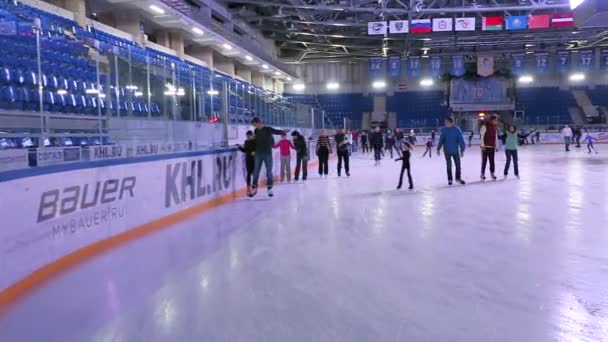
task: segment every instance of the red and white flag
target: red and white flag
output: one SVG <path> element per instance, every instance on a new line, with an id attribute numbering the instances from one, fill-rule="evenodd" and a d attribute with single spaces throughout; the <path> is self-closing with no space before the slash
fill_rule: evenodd
<path id="1" fill-rule="evenodd" d="M 530 15 L 528 18 L 528 28 L 531 29 L 537 29 L 546 28 L 550 27 L 551 18 L 550 15 L 546 14 L 542 14 L 540 15 Z"/>
<path id="2" fill-rule="evenodd" d="M 557 13 L 553 15 L 551 21 L 551 26 L 554 27 L 573 27 L 574 25 L 573 13 Z"/>

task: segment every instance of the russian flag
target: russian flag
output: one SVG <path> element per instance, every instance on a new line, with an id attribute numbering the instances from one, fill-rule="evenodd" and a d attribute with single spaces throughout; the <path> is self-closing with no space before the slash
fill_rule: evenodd
<path id="1" fill-rule="evenodd" d="M 412 20 L 410 24 L 410 28 L 409 29 L 411 33 L 430 33 L 432 32 L 432 28 L 431 19 L 419 19 L 415 20 Z"/>
<path id="2" fill-rule="evenodd" d="M 552 27 L 573 27 L 574 25 L 573 14 L 571 13 L 555 13 L 557 14 L 553 14 L 551 21 Z"/>

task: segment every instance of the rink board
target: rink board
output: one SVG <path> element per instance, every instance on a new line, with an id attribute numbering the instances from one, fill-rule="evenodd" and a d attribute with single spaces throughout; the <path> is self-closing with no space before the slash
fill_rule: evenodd
<path id="1" fill-rule="evenodd" d="M 0 198 L 0 216 L 2 220 L 0 234 L 0 308 L 15 296 L 67 267 L 120 243 L 165 227 L 182 219 L 231 200 L 244 194 L 246 172 L 243 154 L 233 149 L 227 149 L 222 151 L 191 152 L 185 157 L 168 156 L 161 160 L 136 162 L 132 160 L 117 161 L 116 165 L 92 168 L 84 165 L 82 169 L 51 173 L 0 182 L 0 193 L 6 194 Z M 278 169 L 279 157 L 275 149 L 273 169 Z"/>

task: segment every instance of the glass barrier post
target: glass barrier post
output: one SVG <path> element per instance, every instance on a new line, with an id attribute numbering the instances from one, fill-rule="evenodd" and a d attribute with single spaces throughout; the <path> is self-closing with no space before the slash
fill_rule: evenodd
<path id="1" fill-rule="evenodd" d="M 148 118 L 151 119 L 152 117 L 152 100 L 151 85 L 150 64 L 150 59 L 148 55 L 147 54 L 145 59 L 146 63 L 146 93 L 148 108 Z"/>

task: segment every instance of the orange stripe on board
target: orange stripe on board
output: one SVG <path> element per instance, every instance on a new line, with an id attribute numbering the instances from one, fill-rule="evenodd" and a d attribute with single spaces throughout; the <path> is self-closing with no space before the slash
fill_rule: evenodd
<path id="1" fill-rule="evenodd" d="M 81 248 L 43 266 L 24 278 L 0 292 L 0 313 L 16 302 L 21 298 L 42 285 L 46 282 L 75 266 L 94 257 L 133 240 L 138 239 L 165 228 L 198 215 L 204 212 L 222 205 L 233 201 L 238 198 L 246 195 L 246 189 L 241 189 L 236 191 L 155 220 Z M 312 162 L 308 165 L 314 167 L 319 162 Z M 266 182 L 261 182 L 262 187 L 266 185 Z"/>

